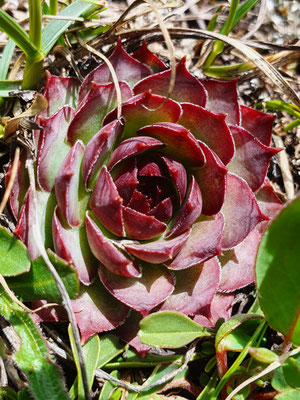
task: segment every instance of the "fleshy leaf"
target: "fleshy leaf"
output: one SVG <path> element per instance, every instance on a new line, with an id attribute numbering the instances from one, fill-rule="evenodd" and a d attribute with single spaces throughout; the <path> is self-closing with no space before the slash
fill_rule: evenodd
<path id="1" fill-rule="evenodd" d="M 166 65 L 153 53 L 149 50 L 145 40 L 144 42 L 143 40 L 142 46 L 133 54 L 133 57 L 144 64 L 146 64 L 151 70 L 154 73 L 160 72 L 166 69 L 167 69 Z"/>
<path id="2" fill-rule="evenodd" d="M 120 138 L 122 134 L 124 126 L 120 121 L 116 120 L 103 127 L 90 141 L 87 145 L 83 159 L 82 166 L 82 174 L 86 189 L 93 185 L 93 182 L 97 174 L 108 156 L 114 147 L 116 143 Z"/>
<path id="3" fill-rule="evenodd" d="M 150 349 L 150 346 L 141 343 L 140 338 L 137 334 L 139 330 L 139 324 L 143 317 L 138 313 L 133 310 L 132 309 L 129 316 L 126 320 L 124 324 L 117 328 L 116 333 L 119 337 L 127 343 L 137 351 L 143 359 L 146 355 Z"/>
<path id="4" fill-rule="evenodd" d="M 205 107 L 210 110 L 219 113 L 227 114 L 227 123 L 235 124 L 240 125 L 241 116 L 240 115 L 240 108 L 238 104 L 237 87 L 237 79 L 232 80 L 228 81 L 223 81 L 212 79 L 201 79 L 200 81 L 205 88 L 208 94 L 207 101 Z"/>
<path id="5" fill-rule="evenodd" d="M 187 187 L 187 175 L 186 170 L 182 164 L 172 159 L 165 156 L 162 157 L 162 158 L 166 165 L 170 176 L 174 183 L 177 190 L 179 202 L 181 205 L 184 199 Z"/>
<path id="6" fill-rule="evenodd" d="M 91 250 L 96 258 L 107 268 L 112 272 L 116 274 L 125 276 L 130 277 L 140 277 L 141 274 L 137 266 L 136 266 L 119 250 L 114 246 L 113 241 L 109 239 L 103 234 L 101 230 L 89 215 L 87 212 L 85 222 L 86 226 L 86 230 L 89 243 Z"/>
<path id="7" fill-rule="evenodd" d="M 198 337 L 209 336 L 211 335 L 210 331 L 200 326 L 185 315 L 172 311 L 162 311 L 150 315 L 142 320 L 140 324 L 141 331 L 140 329 L 139 335 L 142 343 L 148 344 L 152 346 L 156 346 L 168 348 L 179 348 L 191 342 Z"/>
<path id="8" fill-rule="evenodd" d="M 206 215 L 213 215 L 218 213 L 222 207 L 225 195 L 226 183 L 227 169 L 215 153 L 210 150 L 204 143 L 198 142 L 201 144 L 202 150 L 205 155 L 206 161 L 205 165 L 192 171 L 201 191 L 203 204 L 202 209 L 202 213 Z"/>
<path id="9" fill-rule="evenodd" d="M 109 161 L 108 168 L 110 170 L 117 164 L 129 158 L 130 157 L 138 155 L 148 150 L 161 148 L 165 146 L 162 142 L 151 137 L 144 136 L 146 137 L 135 137 L 124 140 L 116 149 L 111 156 Z"/>
<path id="10" fill-rule="evenodd" d="M 219 213 L 211 217 L 205 217 L 201 220 L 193 225 L 191 233 L 187 241 L 175 259 L 170 263 L 169 268 L 176 270 L 185 269 L 197 264 L 201 263 L 221 253 L 221 243 L 224 225 L 224 219 L 222 214 Z"/>
<path id="11" fill-rule="evenodd" d="M 267 146 L 270 146 L 271 142 L 272 130 L 273 125 L 275 116 L 272 114 L 268 114 L 242 105 L 240 106 L 242 122 L 241 123 L 242 127 L 249 131 L 256 138 L 262 143 Z"/>
<path id="12" fill-rule="evenodd" d="M 280 199 L 276 194 L 269 180 L 265 179 L 264 185 L 260 188 L 256 194 L 256 198 L 259 206 L 264 215 L 268 216 L 270 218 L 274 218 L 278 213 L 282 209 L 283 203 Z M 269 223 L 268 221 L 264 221 L 259 224 L 256 228 L 261 235 L 266 228 Z"/>
<path id="13" fill-rule="evenodd" d="M 228 293 L 216 293 L 211 302 L 210 306 L 204 308 L 201 313 L 195 316 L 194 321 L 205 327 L 215 327 L 218 320 L 222 318 L 226 321 L 231 317 L 232 308 L 232 304 L 234 299 L 234 294 Z"/>
<path id="14" fill-rule="evenodd" d="M 254 269 L 256 254 L 260 239 L 260 237 L 254 229 L 244 240 L 233 249 L 222 252 L 224 253 L 218 257 L 222 266 L 221 281 L 219 287 L 219 291 L 233 291 L 243 287 L 253 282 L 254 280 Z"/>
<path id="15" fill-rule="evenodd" d="M 82 287 L 81 293 L 78 299 L 72 301 L 72 307 L 75 314 L 75 318 L 81 333 L 81 339 L 83 343 L 92 335 L 95 333 L 111 330 L 123 323 L 128 314 L 129 310 L 125 305 L 120 303 L 104 289 L 104 288 L 97 278 L 94 283 L 88 287 Z"/>
<path id="16" fill-rule="evenodd" d="M 78 91 L 80 85 L 80 81 L 76 78 L 65 78 L 51 75 L 47 70 L 46 72 L 46 83 L 43 95 L 48 102 L 48 106 L 47 110 L 39 114 L 39 117 L 43 117 L 46 118 L 51 116 L 61 108 L 66 105 L 68 105 L 74 109 L 76 108 L 76 102 Z"/>
<path id="17" fill-rule="evenodd" d="M 180 117 L 182 109 L 180 105 L 174 101 L 161 96 L 147 92 L 139 95 L 135 96 L 126 102 L 122 104 L 122 115 L 125 119 L 126 122 L 124 132 L 124 138 L 132 137 L 136 135 L 137 130 L 145 126 L 159 122 L 171 122 L 176 123 Z M 117 118 L 117 110 L 114 110 L 106 116 L 103 123 L 104 125 Z"/>
<path id="18" fill-rule="evenodd" d="M 266 176 L 269 163 L 271 158 L 280 151 L 280 149 L 268 147 L 262 144 L 251 134 L 241 127 L 233 126 L 229 126 L 234 139 L 236 151 L 234 159 L 229 163 L 228 167 L 230 171 L 245 179 L 253 191 L 257 191 L 263 183 Z"/>
<path id="19" fill-rule="evenodd" d="M 131 87 L 137 82 L 141 79 L 151 74 L 151 72 L 149 68 L 132 57 L 126 53 L 122 46 L 120 39 L 117 45 L 109 60 L 113 67 L 119 81 L 124 81 Z M 81 102 L 89 90 L 92 84 L 92 82 L 96 82 L 98 84 L 112 82 L 111 74 L 107 64 L 103 63 L 90 73 L 88 75 L 85 79 L 81 86 L 79 94 L 79 104 Z"/>
<path id="20" fill-rule="evenodd" d="M 79 138 L 86 145 L 101 128 L 104 117 L 117 106 L 117 96 L 115 86 L 113 83 L 101 84 L 100 85 L 93 82 L 90 90 L 78 108 L 72 121 L 70 124 L 67 135 L 71 144 L 74 144 Z M 125 101 L 132 97 L 131 91 L 128 85 L 124 82 L 119 82 L 122 100 Z"/>
<path id="21" fill-rule="evenodd" d="M 175 271 L 175 280 L 176 282 L 174 291 L 160 307 L 160 310 L 173 310 L 188 315 L 196 315 L 204 307 L 210 304 L 217 290 L 220 276 L 220 267 L 216 258 L 212 258 L 212 259 L 202 264 L 200 264 L 183 271 Z"/>
<path id="22" fill-rule="evenodd" d="M 110 231 L 119 236 L 125 236 L 125 233 L 123 225 L 122 204 L 122 199 L 119 194 L 115 185 L 105 165 L 101 170 L 98 178 L 90 202 L 90 206 L 93 211 L 102 224 Z"/>
<path id="23" fill-rule="evenodd" d="M 203 165 L 205 161 L 205 157 L 201 148 L 198 142 L 189 131 L 180 125 L 166 122 L 162 122 L 142 127 L 137 133 L 142 136 L 150 136 L 162 141 L 166 146 L 163 152 L 170 156 L 175 158 L 184 164 L 191 167 L 199 167 Z"/>
<path id="24" fill-rule="evenodd" d="M 80 180 L 81 176 L 80 169 L 84 153 L 84 146 L 82 142 L 78 140 L 71 149 L 60 166 L 55 179 L 55 191 L 57 200 L 60 208 L 69 225 L 73 227 L 79 226 L 82 222 L 83 216 L 82 216 L 80 200 L 84 197 L 84 189 L 80 190 L 81 184 Z"/>
<path id="25" fill-rule="evenodd" d="M 61 303 L 61 297 L 53 277 L 44 261 L 42 257 L 40 257 L 33 261 L 29 272 L 13 278 L 7 278 L 7 283 L 9 286 L 22 302 L 33 301 L 43 299 L 52 302 Z M 60 258 L 49 249 L 47 253 L 51 262 L 54 266 L 59 274 L 64 284 L 64 286 L 70 298 L 75 298 L 78 293 L 79 285 L 76 272 L 73 267 L 69 265 L 66 261 Z"/>
<path id="26" fill-rule="evenodd" d="M 120 165 L 120 167 L 117 171 L 114 177 L 114 182 L 119 193 L 123 200 L 123 204 L 126 206 L 130 200 L 133 193 L 139 183 L 137 175 L 138 171 L 135 158 L 131 158 Z"/>
<path id="27" fill-rule="evenodd" d="M 174 288 L 174 282 L 171 273 L 163 267 L 154 265 L 144 265 L 141 278 L 125 278 L 112 273 L 104 267 L 100 267 L 99 270 L 100 279 L 108 291 L 119 300 L 123 303 L 129 306 L 144 316 L 148 314 L 151 310 L 167 298 L 172 292 Z"/>
<path id="28" fill-rule="evenodd" d="M 74 117 L 74 112 L 72 108 L 65 106 L 57 111 L 54 115 L 47 119 L 39 121 L 43 128 L 39 136 L 39 146 L 37 158 L 37 177 L 39 185 L 42 189 L 50 192 L 55 184 L 55 177 L 62 162 L 70 150 L 70 146 L 65 140 L 67 131 L 70 121 Z"/>
<path id="29" fill-rule="evenodd" d="M 27 170 L 25 167 L 26 157 L 26 152 L 25 148 L 20 152 L 20 156 L 17 169 L 17 174 L 13 184 L 10 196 L 8 202 L 13 215 L 17 221 L 21 206 L 23 203 L 29 186 L 29 182 Z M 11 164 L 7 170 L 5 167 L 5 186 L 7 187 L 11 174 L 12 166 Z"/>
<path id="30" fill-rule="evenodd" d="M 133 243 L 135 242 L 123 245 L 126 249 L 128 251 L 136 257 L 147 262 L 155 264 L 159 264 L 173 259 L 174 257 L 180 250 L 185 243 L 188 238 L 190 231 L 188 230 L 180 235 L 172 239 L 167 240 L 163 239 L 154 241 L 147 243 Z"/>
<path id="31" fill-rule="evenodd" d="M 56 209 L 54 214 L 52 223 L 54 246 L 56 253 L 65 260 L 74 266 L 78 274 L 79 280 L 86 285 L 89 285 L 92 281 L 95 275 L 98 262 L 93 256 L 90 250 L 86 235 L 85 228 L 84 226 L 74 229 L 67 227 L 62 221 L 62 216 L 58 209 Z"/>
<path id="32" fill-rule="evenodd" d="M 235 246 L 245 239 L 249 233 L 253 230 L 258 223 L 269 219 L 262 214 L 252 191 L 244 180 L 231 173 L 227 173 L 227 188 L 225 201 L 222 210 L 225 217 L 225 221 L 224 236 L 222 242 L 222 249 L 229 249 Z"/>
<path id="33" fill-rule="evenodd" d="M 197 220 L 201 213 L 202 207 L 202 198 L 200 190 L 198 185 L 194 177 L 192 175 L 190 186 L 188 190 L 186 199 L 174 220 L 169 231 L 165 237 L 170 237 L 181 234 L 193 224 Z"/>
<path id="34" fill-rule="evenodd" d="M 147 240 L 151 239 L 163 233 L 166 228 L 166 224 L 161 222 L 152 215 L 146 215 L 139 212 L 131 209 L 127 207 L 123 207 L 123 218 L 126 232 L 128 237 L 132 239 Z"/>
<path id="35" fill-rule="evenodd" d="M 176 68 L 176 73 L 175 84 L 172 93 L 170 94 L 170 98 L 179 102 L 188 102 L 202 106 L 204 106 L 206 101 L 206 92 L 199 80 L 189 73 L 185 66 L 185 57 L 178 64 Z M 145 78 L 141 81 L 137 83 L 133 89 L 134 93 L 137 94 L 145 92 L 149 90 L 156 94 L 167 97 L 169 88 L 171 75 L 171 71 L 169 68 L 168 70 L 155 74 Z"/>
<path id="36" fill-rule="evenodd" d="M 225 121 L 226 115 L 224 114 L 217 114 L 194 104 L 181 104 L 183 112 L 180 118 L 179 123 L 189 130 L 194 135 L 196 139 L 200 140 L 206 144 L 210 149 L 216 153 L 225 165 L 231 160 L 234 154 L 234 143 L 229 129 Z"/>
<path id="37" fill-rule="evenodd" d="M 268 228 L 263 237 L 258 252 L 256 262 L 256 282 L 259 298 L 259 303 L 270 326 L 280 332 L 285 336 L 285 343 L 291 342 L 295 345 L 300 345 L 300 320 L 299 316 L 300 302 L 300 273 L 299 264 L 300 254 L 299 235 L 300 213 L 300 197 L 297 197 L 281 211 Z"/>
<path id="38" fill-rule="evenodd" d="M 26 248 L 23 243 L 10 233 L 4 228 L 0 226 L 0 274 L 4 276 L 13 276 L 24 273 L 30 269 L 30 259 Z"/>
<path id="39" fill-rule="evenodd" d="M 35 213 L 36 213 L 41 231 L 41 235 L 46 247 L 51 247 L 52 243 L 51 228 L 51 217 L 56 204 L 54 196 L 48 192 L 36 191 L 37 199 L 37 209 L 35 209 L 32 192 L 29 187 L 25 200 L 21 209 L 17 225 L 14 232 L 17 237 L 26 245 L 31 259 L 34 259 L 40 256 L 40 251 L 36 243 L 34 232 Z"/>

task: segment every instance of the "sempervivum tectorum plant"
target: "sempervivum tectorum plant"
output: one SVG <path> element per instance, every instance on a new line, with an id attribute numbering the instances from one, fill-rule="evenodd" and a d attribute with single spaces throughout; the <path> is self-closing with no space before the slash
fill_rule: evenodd
<path id="1" fill-rule="evenodd" d="M 42 130 L 37 136 L 38 147 L 36 169 L 40 222 L 45 244 L 75 267 L 82 285 L 79 297 L 72 302 L 83 341 L 96 332 L 106 331 L 118 327 L 121 335 L 129 340 L 135 336 L 138 320 L 154 310 L 174 310 L 193 317 L 199 323 L 212 326 L 220 316 L 228 317 L 233 296 L 229 294 L 253 281 L 255 252 L 259 241 L 259 231 L 280 204 L 270 185 L 265 181 L 269 160 L 278 151 L 270 146 L 273 116 L 239 105 L 237 101 L 236 81 L 199 80 L 187 71 L 184 59 L 177 64 L 175 86 L 170 98 L 166 98 L 168 91 L 171 71 L 143 45 L 133 56 L 128 55 L 119 43 L 110 59 L 118 78 L 122 101 L 122 117 L 117 119 L 117 92 L 107 65 L 102 64 L 88 75 L 81 84 L 77 79 L 56 77 L 48 73 L 44 95 L 48 101 L 48 109 L 37 117 Z M 11 208 L 18 221 L 15 233 L 26 244 L 33 259 L 40 255 L 33 236 L 31 219 L 33 206 L 31 189 L 25 194 L 27 178 L 21 168 L 10 201 Z M 136 338 L 131 342 L 141 349 Z M 128 316 L 131 322 L 123 324 Z"/>

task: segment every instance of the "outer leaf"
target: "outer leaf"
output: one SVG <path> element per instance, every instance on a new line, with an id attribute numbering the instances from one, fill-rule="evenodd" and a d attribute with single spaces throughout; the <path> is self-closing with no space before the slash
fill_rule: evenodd
<path id="1" fill-rule="evenodd" d="M 61 297 L 56 286 L 55 282 L 42 257 L 40 257 L 33 261 L 30 271 L 28 273 L 12 278 L 6 279 L 9 286 L 20 299 L 21 301 L 26 302 L 24 301 L 46 300 L 50 302 L 61 302 Z M 77 274 L 74 268 L 64 260 L 60 258 L 50 250 L 48 250 L 48 255 L 52 263 L 55 267 L 61 278 L 68 293 L 71 298 L 75 298 L 79 289 L 79 283 L 77 278 Z"/>
<path id="2" fill-rule="evenodd" d="M 299 224 L 300 226 L 300 196 L 285 207 L 269 227 L 266 232 L 263 238 L 258 252 L 256 264 L 256 281 L 259 297 L 260 305 L 265 315 L 267 320 L 272 327 L 285 335 L 286 339 L 297 345 L 300 345 L 300 271 L 299 267 L 300 253 Z"/>
<path id="3" fill-rule="evenodd" d="M 111 399 L 110 394 L 111 396 L 112 392 L 116 385 L 117 384 L 111 381 L 106 381 L 103 386 L 98 400 L 106 400 Z M 118 379 L 122 378 L 121 377 L 121 373 L 118 371 L 114 371 L 110 374 L 114 377 Z"/>
<path id="4" fill-rule="evenodd" d="M 0 96 L 3 97 L 8 97 L 11 91 L 20 90 L 21 81 L 17 80 L 0 80 Z"/>
<path id="5" fill-rule="evenodd" d="M 14 53 L 15 47 L 16 46 L 12 39 L 9 39 L 3 50 L 0 63 L 0 79 L 3 80 L 7 78 L 7 74 L 9 69 L 9 64 L 10 66 L 11 59 Z"/>
<path id="6" fill-rule="evenodd" d="M 101 368 L 108 362 L 114 358 L 125 350 L 125 345 L 121 343 L 120 343 L 119 339 L 116 335 L 110 334 L 106 334 L 108 335 L 101 336 L 101 345 L 97 368 Z"/>
<path id="7" fill-rule="evenodd" d="M 210 336 L 211 334 L 210 330 L 204 328 L 196 323 L 186 316 L 173 311 L 164 311 L 162 312 L 154 313 L 143 319 L 140 324 L 140 330 L 139 334 L 141 342 L 149 345 L 170 348 L 179 348 L 199 337 Z"/>
<path id="8" fill-rule="evenodd" d="M 20 349 L 14 356 L 15 360 L 28 379 L 31 391 L 37 400 L 51 399 L 52 400 L 61 400 L 68 399 L 62 381 L 62 377 L 58 369 L 51 361 L 47 346 L 36 326 L 30 316 L 26 313 L 16 304 L 11 302 L 11 300 L 3 290 L 0 295 L 0 302 L 1 312 L 12 324 L 15 330 L 20 337 L 22 341 Z"/>
<path id="9" fill-rule="evenodd" d="M 25 272 L 29 270 L 30 266 L 30 259 L 25 245 L 14 236 L 8 232 L 5 228 L 1 227 L 0 228 L 0 274 L 6 276 L 14 276 Z"/>
<path id="10" fill-rule="evenodd" d="M 67 19 L 65 20 L 53 20 L 44 28 L 42 32 L 41 45 L 43 53 L 47 55 L 56 42 L 60 35 L 71 25 L 73 21 Z M 91 7 L 91 3 L 80 1 L 75 1 L 67 7 L 60 13 L 57 15 L 59 16 L 78 17 L 90 7 Z"/>
<path id="11" fill-rule="evenodd" d="M 89 389 L 91 390 L 94 379 L 94 374 L 97 367 L 100 351 L 100 340 L 98 335 L 92 335 L 83 346 L 83 352 L 85 363 L 86 370 Z M 75 362 L 78 374 L 73 385 L 70 390 L 69 394 L 72 400 L 76 398 L 79 400 L 85 400 L 85 395 L 83 386 L 80 366 L 77 352 L 72 331 L 71 329 L 71 325 L 69 325 L 68 331 Z"/>

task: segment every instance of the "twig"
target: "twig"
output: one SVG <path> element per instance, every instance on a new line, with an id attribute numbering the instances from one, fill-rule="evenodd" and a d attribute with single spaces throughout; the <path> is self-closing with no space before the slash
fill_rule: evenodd
<path id="1" fill-rule="evenodd" d="M 273 139 L 276 147 L 278 148 L 282 148 L 283 150 L 277 154 L 278 160 L 279 165 L 281 170 L 282 176 L 287 198 L 289 200 L 293 199 L 295 195 L 293 178 L 290 170 L 288 158 L 287 154 L 284 148 L 284 144 L 282 140 L 279 136 L 275 135 L 273 135 Z"/>
<path id="2" fill-rule="evenodd" d="M 10 176 L 9 181 L 8 183 L 0 205 L 0 215 L 2 214 L 11 193 L 13 186 L 18 170 L 18 166 L 20 155 L 20 148 L 16 147 L 15 153 Z"/>
<path id="3" fill-rule="evenodd" d="M 120 386 L 125 388 L 125 389 L 133 391 L 137 393 L 147 390 L 151 389 L 151 388 L 165 384 L 171 380 L 179 373 L 185 369 L 194 353 L 195 353 L 196 347 L 199 340 L 198 339 L 192 343 L 186 353 L 183 364 L 177 369 L 167 374 L 160 379 L 153 383 L 148 385 L 133 385 L 115 378 L 106 372 L 100 369 L 96 369 L 95 376 L 98 378 L 111 381 L 116 383 Z"/>
<path id="4" fill-rule="evenodd" d="M 117 76 L 113 66 L 107 57 L 84 42 L 82 40 L 78 35 L 76 35 L 82 47 L 86 48 L 88 51 L 96 55 L 104 61 L 109 69 L 112 76 L 113 82 L 115 86 L 117 98 L 117 119 L 121 120 L 120 119 L 122 115 L 122 99 L 121 92 Z"/>
<path id="5" fill-rule="evenodd" d="M 34 237 L 38 248 L 40 252 L 42 257 L 46 264 L 49 270 L 52 275 L 62 299 L 62 304 L 66 310 L 71 325 L 79 360 L 80 367 L 85 395 L 85 400 L 91 400 L 90 396 L 86 371 L 83 353 L 82 348 L 80 342 L 80 336 L 78 328 L 76 322 L 74 313 L 72 309 L 70 298 L 58 273 L 55 268 L 51 262 L 45 249 L 42 239 L 37 215 L 38 205 L 36 193 L 35 183 L 35 179 L 33 163 L 33 159 L 29 158 L 26 162 L 29 178 L 31 192 L 32 190 L 34 209 L 34 215 L 32 227 Z"/>
<path id="6" fill-rule="evenodd" d="M 241 390 L 247 386 L 251 383 L 259 379 L 263 376 L 269 373 L 278 368 L 290 357 L 299 353 L 300 351 L 300 347 L 297 347 L 297 348 L 291 351 L 280 356 L 277 361 L 274 362 L 262 371 L 256 375 L 253 376 L 248 379 L 241 384 L 228 395 L 225 400 L 230 400 Z"/>

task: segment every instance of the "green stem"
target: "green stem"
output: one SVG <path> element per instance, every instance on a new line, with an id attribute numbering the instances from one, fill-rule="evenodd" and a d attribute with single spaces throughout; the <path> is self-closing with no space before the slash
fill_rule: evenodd
<path id="1" fill-rule="evenodd" d="M 27 33 L 4 11 L 0 8 L 0 29 L 8 35 L 17 45 L 24 52 L 26 56 L 32 59 L 36 59 L 39 55 L 39 51 L 35 45 L 31 41 Z"/>
<path id="2" fill-rule="evenodd" d="M 41 79 L 42 75 L 43 64 L 43 60 L 36 62 L 31 62 L 27 59 L 24 71 L 22 84 L 21 88 L 24 90 L 32 89 L 35 88 Z"/>
<path id="3" fill-rule="evenodd" d="M 41 0 L 30 0 L 28 1 L 29 5 L 29 38 L 30 40 L 37 49 L 39 51 L 41 50 L 41 46 L 42 24 L 42 13 Z"/>
<path id="4" fill-rule="evenodd" d="M 229 12 L 228 17 L 225 24 L 220 33 L 221 33 L 227 36 L 230 32 L 232 28 L 233 22 L 235 18 L 236 12 L 239 4 L 239 0 L 232 0 L 231 3 Z M 224 42 L 217 40 L 215 43 L 213 48 L 211 52 L 205 62 L 203 66 L 203 69 L 210 67 L 213 63 L 215 59 L 223 50 L 225 45 Z"/>
<path id="5" fill-rule="evenodd" d="M 58 4 L 57 0 L 50 0 L 50 14 L 52 15 L 56 15 L 58 11 Z"/>
<path id="6" fill-rule="evenodd" d="M 256 341 L 261 334 L 265 329 L 267 325 L 267 321 L 262 321 L 246 345 L 243 350 L 236 359 L 232 365 L 224 375 L 221 379 L 214 392 L 210 398 L 210 400 L 217 400 L 220 393 L 230 377 L 231 377 L 243 361 L 247 355 L 249 347 L 254 345 Z"/>

